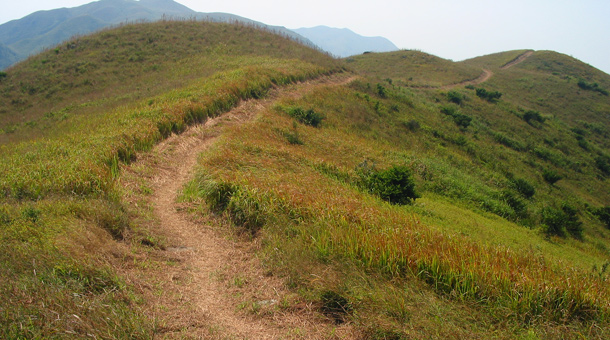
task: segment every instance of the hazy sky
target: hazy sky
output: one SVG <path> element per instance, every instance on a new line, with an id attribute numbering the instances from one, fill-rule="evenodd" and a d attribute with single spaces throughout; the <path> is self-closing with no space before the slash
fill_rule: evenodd
<path id="1" fill-rule="evenodd" d="M 610 74 L 610 0 L 515 0 L 501 1 L 479 0 L 301 0 L 225 0 L 221 1 L 177 0 L 181 4 L 200 12 L 227 12 L 269 24 L 295 28 L 323 25 L 342 28 L 346 27 L 363 36 L 384 36 L 396 44 L 399 48 L 416 49 L 456 61 L 491 53 L 516 49 L 552 50 L 570 55 L 590 64 Z M 20 1 L 0 0 L 0 23 L 20 18 L 38 10 L 79 6 L 92 0 L 32 0 Z"/>

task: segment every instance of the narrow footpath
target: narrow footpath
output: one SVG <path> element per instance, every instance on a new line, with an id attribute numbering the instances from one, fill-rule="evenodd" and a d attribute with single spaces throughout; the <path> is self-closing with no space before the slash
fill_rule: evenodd
<path id="1" fill-rule="evenodd" d="M 141 294 L 146 297 L 145 313 L 159 322 L 157 339 L 187 338 L 196 339 L 352 339 L 359 338 L 350 324 L 336 325 L 287 289 L 282 279 L 268 274 L 256 254 L 260 246 L 258 239 L 242 240 L 221 227 L 197 222 L 176 203 L 181 188 L 192 178 L 198 157 L 217 141 L 225 126 L 245 123 L 262 111 L 271 108 L 276 100 L 287 96 L 298 98 L 321 86 L 338 86 L 349 83 L 355 78 L 350 75 L 340 74 L 271 90 L 265 99 L 243 101 L 237 107 L 221 116 L 190 128 L 180 135 L 173 135 L 158 145 L 129 168 L 147 169 L 153 192 L 148 200 L 157 226 L 150 227 L 153 234 L 163 235 L 166 245 L 164 249 L 152 250 L 147 254 L 138 254 L 138 262 L 150 263 L 149 268 L 131 267 L 125 275 L 133 280 L 132 284 L 141 287 Z"/>

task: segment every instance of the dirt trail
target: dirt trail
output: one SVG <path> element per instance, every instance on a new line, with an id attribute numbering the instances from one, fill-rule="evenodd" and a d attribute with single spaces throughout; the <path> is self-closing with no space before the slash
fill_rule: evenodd
<path id="1" fill-rule="evenodd" d="M 519 64 L 521 63 L 534 54 L 534 51 L 527 51 L 519 56 L 514 60 L 501 67 L 500 69 L 504 70 Z"/>
<path id="2" fill-rule="evenodd" d="M 338 326 L 318 313 L 312 306 L 302 302 L 286 289 L 281 279 L 268 275 L 254 252 L 260 247 L 257 240 L 231 240 L 230 234 L 220 228 L 194 222 L 189 215 L 181 211 L 176 199 L 181 188 L 192 177 L 198 155 L 210 147 L 220 135 L 224 126 L 244 123 L 269 107 L 280 97 L 291 96 L 297 98 L 320 86 L 345 84 L 355 79 L 347 75 L 337 75 L 273 90 L 266 99 L 244 101 L 231 111 L 202 125 L 193 126 L 180 135 L 174 135 L 158 145 L 149 155 L 145 156 L 130 168 L 150 168 L 149 180 L 153 182 L 153 193 L 150 199 L 154 215 L 159 225 L 153 228 L 153 233 L 164 235 L 167 245 L 166 249 L 138 255 L 138 261 L 154 263 L 144 271 L 141 266 L 129 269 L 127 274 L 133 284 L 142 286 L 141 292 L 147 298 L 146 313 L 161 321 L 156 338 L 235 339 L 351 339 L 356 337 L 352 326 L 348 324 Z"/>
<path id="3" fill-rule="evenodd" d="M 445 90 L 449 89 L 452 89 L 456 87 L 458 87 L 470 85 L 475 85 L 480 84 L 486 81 L 493 76 L 493 72 L 487 69 L 483 69 L 483 73 L 477 78 L 472 80 L 469 80 L 455 84 L 447 85 L 440 88 Z"/>
<path id="4" fill-rule="evenodd" d="M 482 69 L 483 73 L 479 77 L 475 79 L 462 82 L 455 84 L 447 85 L 440 88 L 446 90 L 452 89 L 458 87 L 470 85 L 477 85 L 485 82 L 491 78 L 494 74 L 491 70 L 487 69 Z M 505 70 L 510 68 L 521 63 L 531 56 L 535 51 L 528 51 L 516 57 L 517 58 L 501 67 L 500 68 L 501 70 Z"/>

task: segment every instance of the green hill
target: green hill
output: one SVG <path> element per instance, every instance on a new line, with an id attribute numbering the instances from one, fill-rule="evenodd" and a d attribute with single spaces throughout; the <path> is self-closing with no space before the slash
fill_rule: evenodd
<path id="1" fill-rule="evenodd" d="M 35 12 L 20 19 L 14 20 L 0 25 L 0 43 L 14 51 L 14 56 L 6 56 L 0 53 L 0 69 L 4 69 L 30 56 L 63 43 L 75 36 L 90 34 L 101 29 L 136 22 L 151 22 L 161 20 L 198 20 L 231 23 L 237 22 L 266 29 L 290 37 L 294 40 L 311 46 L 315 46 L 312 42 L 284 27 L 268 25 L 235 15 L 226 13 L 203 13 L 197 12 L 172 0 L 99 0 L 76 7 Z"/>
<path id="2" fill-rule="evenodd" d="M 346 59 L 346 63 L 360 72 L 378 81 L 389 79 L 393 80 L 398 86 L 415 87 L 436 87 L 454 84 L 470 80 L 476 79 L 482 72 L 480 67 L 474 67 L 463 64 L 456 64 L 450 61 L 418 51 L 405 50 L 396 52 L 382 53 L 369 53 L 351 57 Z"/>
<path id="3" fill-rule="evenodd" d="M 155 173 L 183 160 L 170 158 L 173 143 L 158 151 L 154 145 L 195 125 L 225 113 L 247 99 L 253 100 L 210 129 L 170 138 L 188 138 L 198 134 L 218 136 L 199 158 L 193 179 L 183 189 L 177 210 L 232 234 L 230 241 L 245 239 L 266 268 L 264 276 L 280 278 L 292 293 L 261 301 L 250 280 L 264 279 L 221 268 L 202 275 L 220 281 L 237 304 L 228 308 L 245 314 L 244 320 L 277 320 L 292 312 L 313 313 L 313 323 L 328 325 L 328 339 L 353 329 L 349 339 L 470 338 L 607 338 L 610 292 L 608 287 L 610 160 L 608 148 L 610 77 L 572 58 L 552 52 L 511 51 L 456 63 L 415 51 L 371 53 L 337 61 L 288 39 L 243 26 L 190 22 L 161 22 L 126 26 L 79 38 L 22 62 L 0 77 L 0 194 L 0 243 L 0 338 L 55 338 L 93 336 L 100 338 L 196 337 L 203 328 L 212 339 L 231 335 L 231 331 L 195 318 L 202 313 L 191 306 L 189 283 L 201 268 L 185 268 L 186 278 L 171 276 L 176 285 L 158 285 L 149 274 L 186 266 L 164 241 L 173 231 L 161 232 L 162 217 L 155 213 Z M 156 305 L 146 294 L 177 296 L 178 305 Z M 313 336 L 304 328 L 285 335 L 294 338 Z M 168 320 L 167 313 L 188 314 L 183 320 Z M 481 81 L 484 68 L 492 77 Z"/>

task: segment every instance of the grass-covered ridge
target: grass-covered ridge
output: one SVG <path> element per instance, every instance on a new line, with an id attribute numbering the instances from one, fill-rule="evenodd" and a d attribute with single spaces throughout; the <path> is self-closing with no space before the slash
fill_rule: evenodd
<path id="1" fill-rule="evenodd" d="M 431 55 L 423 52 L 410 50 L 384 53 L 368 53 L 347 58 L 345 61 L 347 65 L 372 78 L 378 80 L 390 79 L 397 85 L 409 87 L 437 87 L 455 84 L 475 79 L 480 76 L 482 72 L 480 68 L 464 64 L 460 64 Z"/>
<path id="2" fill-rule="evenodd" d="M 330 57 L 283 37 L 249 27 L 216 23 L 162 21 L 144 25 L 127 25 L 90 36 L 75 38 L 35 56 L 6 70 L 6 77 L 0 78 L 0 141 L 9 141 L 16 138 L 30 138 L 54 133 L 55 125 L 77 115 L 93 115 L 102 113 L 115 107 L 158 95 L 170 90 L 183 87 L 203 77 L 208 77 L 218 72 L 263 62 L 253 57 L 273 57 L 281 59 L 296 59 L 330 67 L 336 64 Z M 18 130 L 26 130 L 22 133 L 13 134 Z"/>
<path id="3" fill-rule="evenodd" d="M 170 134 L 182 131 L 186 126 L 223 113 L 243 99 L 263 97 L 271 87 L 319 76 L 337 70 L 330 58 L 281 37 L 241 26 L 190 22 L 162 22 L 126 26 L 78 39 L 34 57 L 10 69 L 0 85 L 3 89 L 2 142 L 0 149 L 0 211 L 1 269 L 0 338 L 59 338 L 92 335 L 103 338 L 147 338 L 152 336 L 155 320 L 148 320 L 138 312 L 137 299 L 131 296 L 130 290 L 108 265 L 126 255 L 112 251 L 114 239 L 119 240 L 134 226 L 129 219 L 115 185 L 122 163 L 130 161 Z"/>

